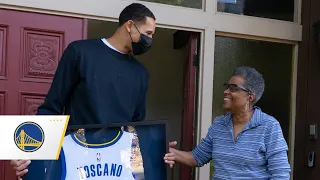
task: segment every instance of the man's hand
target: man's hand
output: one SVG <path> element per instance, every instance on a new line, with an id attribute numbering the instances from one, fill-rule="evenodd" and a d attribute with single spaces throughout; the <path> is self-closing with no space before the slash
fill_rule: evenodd
<path id="1" fill-rule="evenodd" d="M 174 163 L 175 165 L 176 155 L 176 149 L 172 148 L 177 145 L 177 142 L 175 141 L 171 142 L 169 142 L 169 153 L 165 154 L 164 160 L 166 161 L 164 162 L 170 165 L 170 168 L 173 168 Z"/>
<path id="2" fill-rule="evenodd" d="M 11 163 L 11 165 L 15 171 L 16 172 L 16 176 L 18 176 L 18 180 L 22 180 L 22 178 L 20 178 L 28 172 L 27 166 L 28 168 L 28 165 L 32 162 L 29 160 L 11 160 L 10 165 Z"/>

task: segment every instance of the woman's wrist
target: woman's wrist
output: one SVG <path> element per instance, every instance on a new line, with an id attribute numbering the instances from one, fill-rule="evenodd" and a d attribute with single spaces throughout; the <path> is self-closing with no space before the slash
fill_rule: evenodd
<path id="1" fill-rule="evenodd" d="M 175 149 L 176 153 L 176 162 L 183 163 L 181 164 L 186 164 L 186 165 L 194 167 L 197 166 L 197 162 L 196 161 L 192 155 L 192 154 L 193 153 L 184 151 L 176 150 Z"/>

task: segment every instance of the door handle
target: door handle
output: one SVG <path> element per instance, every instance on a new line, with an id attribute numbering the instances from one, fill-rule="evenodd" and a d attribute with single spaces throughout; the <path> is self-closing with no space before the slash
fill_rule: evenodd
<path id="1" fill-rule="evenodd" d="M 316 152 L 312 151 L 308 153 L 308 167 L 310 167 L 310 168 L 314 166 L 315 157 L 315 153 Z"/>

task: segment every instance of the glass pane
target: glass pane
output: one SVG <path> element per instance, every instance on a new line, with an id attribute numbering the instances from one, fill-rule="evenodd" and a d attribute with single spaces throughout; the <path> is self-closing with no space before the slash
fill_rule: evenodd
<path id="1" fill-rule="evenodd" d="M 202 0 L 141 0 L 139 1 L 144 1 L 158 3 L 171 5 L 187 7 L 191 8 L 202 9 Z"/>
<path id="2" fill-rule="evenodd" d="M 295 0 L 217 0 L 218 4 L 217 5 L 217 10 L 220 12 L 224 12 L 228 13 L 245 15 L 266 18 L 276 19 L 278 20 L 293 21 L 294 13 L 294 6 Z"/>
<path id="3" fill-rule="evenodd" d="M 292 87 L 293 49 L 293 45 L 244 39 L 217 36 L 215 40 L 215 53 L 214 74 L 213 105 L 213 117 L 225 114 L 225 112 L 222 107 L 224 99 L 223 83 L 228 82 L 235 68 L 241 66 L 247 66 L 255 68 L 258 71 L 264 76 L 265 84 L 265 90 L 261 98 L 256 105 L 261 108 L 262 111 L 276 118 L 280 123 L 285 138 L 290 148 L 290 139 L 289 132 L 290 134 L 291 94 Z M 210 170 L 214 171 L 213 166 Z M 212 165 L 214 164 L 214 158 L 213 161 Z"/>

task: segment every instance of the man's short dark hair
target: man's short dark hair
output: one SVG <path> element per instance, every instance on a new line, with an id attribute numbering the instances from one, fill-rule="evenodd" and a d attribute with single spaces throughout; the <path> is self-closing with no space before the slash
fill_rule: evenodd
<path id="1" fill-rule="evenodd" d="M 128 20 L 132 20 L 134 22 L 138 24 L 141 23 L 145 23 L 146 19 L 146 17 L 153 18 L 155 21 L 156 19 L 153 13 L 145 6 L 139 3 L 133 3 L 122 9 L 124 10 L 120 13 L 119 20 L 119 26 L 121 26 L 127 22 Z"/>

